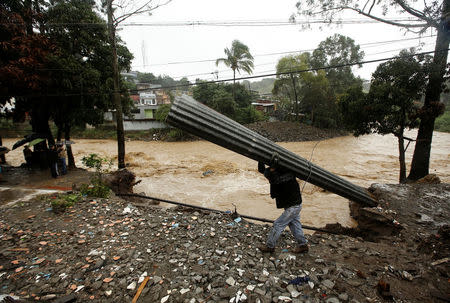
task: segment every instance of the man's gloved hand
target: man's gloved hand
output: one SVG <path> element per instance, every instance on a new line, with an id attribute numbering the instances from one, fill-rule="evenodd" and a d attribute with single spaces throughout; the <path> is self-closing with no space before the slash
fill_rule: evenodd
<path id="1" fill-rule="evenodd" d="M 269 162 L 270 167 L 275 168 L 277 168 L 279 165 L 280 156 L 277 152 L 273 152 L 271 156 L 270 163 Z"/>

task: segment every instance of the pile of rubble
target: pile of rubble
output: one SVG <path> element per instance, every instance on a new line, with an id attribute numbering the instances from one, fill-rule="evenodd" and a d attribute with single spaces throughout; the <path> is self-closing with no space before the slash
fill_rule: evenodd
<path id="1" fill-rule="evenodd" d="M 264 242 L 270 226 L 252 223 L 231 215 L 199 211 L 186 208 L 166 208 L 141 204 L 137 206 L 114 196 L 109 199 L 85 199 L 61 214 L 55 214 L 45 201 L 34 200 L 3 210 L 0 214 L 0 293 L 24 302 L 133 302 L 202 302 L 379 302 L 383 299 L 395 299 L 399 302 L 431 302 L 445 297 L 448 286 L 446 271 L 436 272 L 436 267 L 449 265 L 446 260 L 432 260 L 428 254 L 422 254 L 408 241 L 403 241 L 403 235 L 381 239 L 377 242 L 368 242 L 360 238 L 316 233 L 308 236 L 310 251 L 306 254 L 295 254 L 290 251 L 295 242 L 287 230 L 283 235 L 274 254 L 263 254 L 255 247 Z"/>

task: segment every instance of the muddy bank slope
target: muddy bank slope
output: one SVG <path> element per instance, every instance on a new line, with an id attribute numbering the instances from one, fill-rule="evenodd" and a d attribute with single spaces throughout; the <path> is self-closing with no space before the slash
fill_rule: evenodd
<path id="1" fill-rule="evenodd" d="M 275 142 L 291 142 L 314 141 L 348 135 L 348 132 L 336 129 L 322 129 L 296 122 L 280 121 L 274 122 L 259 122 L 245 125 L 250 129 Z"/>
<path id="2" fill-rule="evenodd" d="M 371 242 L 360 238 L 316 233 L 308 237 L 310 244 L 310 253 L 298 255 L 292 253 L 293 239 L 285 230 L 275 254 L 262 254 L 255 246 L 265 241 L 270 226 L 250 223 L 229 215 L 209 213 L 180 208 L 167 209 L 142 203 L 134 204 L 116 197 L 108 199 L 84 199 L 62 214 L 54 214 L 47 202 L 36 199 L 0 211 L 0 277 L 1 293 L 14 295 L 28 301 L 54 301 L 58 298 L 76 298 L 78 302 L 130 302 L 144 283 L 138 302 L 378 302 L 393 299 L 397 302 L 444 302 L 449 300 L 449 234 L 448 227 L 450 186 L 446 184 L 431 185 L 378 185 L 371 188 L 382 203 L 383 209 L 373 210 L 391 215 L 404 227 L 398 235 L 384 235 Z"/>

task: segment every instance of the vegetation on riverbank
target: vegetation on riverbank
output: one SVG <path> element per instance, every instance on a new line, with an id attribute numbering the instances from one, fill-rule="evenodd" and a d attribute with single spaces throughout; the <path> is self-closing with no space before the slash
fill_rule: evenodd
<path id="1" fill-rule="evenodd" d="M 450 133 L 450 110 L 448 110 L 444 112 L 444 114 L 437 118 L 435 122 L 435 130 L 437 131 Z"/>

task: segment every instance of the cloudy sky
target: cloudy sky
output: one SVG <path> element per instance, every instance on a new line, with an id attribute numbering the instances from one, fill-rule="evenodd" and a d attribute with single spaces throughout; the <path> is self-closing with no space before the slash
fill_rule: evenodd
<path id="1" fill-rule="evenodd" d="M 186 76 L 192 81 L 198 78 L 209 80 L 215 79 L 214 71 L 218 71 L 218 79 L 232 79 L 232 72 L 223 65 L 215 66 L 215 59 L 224 57 L 224 47 L 230 47 L 232 41 L 236 38 L 248 46 L 254 58 L 255 69 L 253 75 L 274 74 L 277 61 L 283 56 L 291 53 L 312 50 L 322 41 L 335 33 L 352 37 L 366 54 L 364 60 L 371 60 L 396 56 L 401 49 L 423 44 L 422 51 L 434 50 L 435 33 L 430 31 L 419 40 L 415 34 L 405 32 L 396 27 L 379 23 L 367 23 L 368 19 L 354 14 L 348 14 L 344 19 L 356 22 L 338 27 L 325 27 L 321 30 L 317 24 L 310 29 L 302 29 L 302 25 L 290 25 L 286 24 L 290 16 L 296 12 L 296 0 L 229 0 L 225 1 L 211 0 L 173 0 L 169 4 L 154 11 L 151 16 L 147 15 L 136 16 L 128 19 L 121 25 L 119 34 L 135 57 L 132 69 L 141 72 L 151 72 L 157 75 L 168 75 L 176 79 Z M 355 69 L 355 73 L 366 79 L 370 79 L 371 74 L 379 63 L 365 65 L 360 69 Z M 274 26 L 277 21 L 282 23 Z"/>

